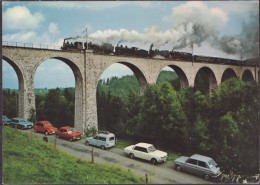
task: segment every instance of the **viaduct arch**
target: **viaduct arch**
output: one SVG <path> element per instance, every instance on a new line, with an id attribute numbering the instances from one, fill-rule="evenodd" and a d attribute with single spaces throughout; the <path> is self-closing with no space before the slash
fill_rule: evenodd
<path id="1" fill-rule="evenodd" d="M 242 80 L 247 81 L 254 81 L 254 78 L 251 72 L 250 73 L 250 69 L 249 71 L 248 69 L 244 71 L 242 76 Z"/>
<path id="2" fill-rule="evenodd" d="M 22 115 L 23 116 L 24 111 L 24 107 L 23 105 L 25 104 L 24 99 L 24 84 L 25 86 L 24 76 L 21 69 L 20 68 L 17 64 L 10 59 L 4 56 L 3 55 L 3 60 L 4 60 L 10 64 L 13 68 L 14 69 L 16 74 L 18 78 L 18 115 Z"/>
<path id="3" fill-rule="evenodd" d="M 222 76 L 221 81 L 222 82 L 230 78 L 237 78 L 237 76 L 234 70 L 230 68 L 227 68 L 224 72 Z"/>
<path id="4" fill-rule="evenodd" d="M 132 70 L 138 81 L 140 85 L 140 94 L 144 94 L 145 91 L 147 86 L 147 81 L 144 75 L 140 69 L 138 69 L 138 67 L 130 63 L 126 62 L 117 62 L 124 65 L 128 67 Z"/>
<path id="5" fill-rule="evenodd" d="M 179 66 L 173 65 L 168 65 L 168 67 L 169 67 L 175 71 L 180 81 L 180 87 L 183 88 L 188 87 L 189 85 L 189 83 L 187 77 L 185 73 Z M 164 67 L 166 67 L 165 65 L 161 70 L 160 68 L 160 73 Z M 158 76 L 155 78 L 158 79 L 159 75 L 158 73 Z"/>
<path id="6" fill-rule="evenodd" d="M 200 68 L 196 74 L 194 81 L 194 87 L 197 88 L 198 88 L 199 78 L 202 77 L 207 79 L 207 85 L 206 83 L 208 91 L 210 93 L 216 88 L 218 84 L 217 85 L 217 80 L 215 75 L 213 71 L 213 70 L 208 67 L 203 67 L 201 68 Z"/>
<path id="7" fill-rule="evenodd" d="M 28 118 L 30 115 L 30 111 L 35 108 L 34 79 L 35 72 L 39 65 L 47 59 L 51 59 L 52 58 L 60 60 L 67 64 L 72 70 L 75 77 L 75 108 L 74 125 L 76 129 L 83 131 L 88 128 L 93 127 L 98 128 L 97 117 L 96 92 L 99 79 L 103 72 L 111 65 L 115 63 L 120 63 L 130 68 L 134 73 L 140 84 L 140 93 L 143 93 L 148 84 L 155 84 L 161 70 L 166 66 L 171 67 L 177 74 L 181 82 L 181 87 L 196 86 L 196 76 L 203 71 L 207 75 L 209 83 L 209 89 L 211 90 L 225 80 L 231 77 L 236 77 L 239 79 L 259 81 L 259 66 L 242 66 L 219 64 L 192 62 L 186 61 L 139 58 L 121 56 L 95 55 L 93 53 L 75 52 L 56 50 L 3 46 L 2 51 L 3 59 L 13 66 L 17 74 L 19 83 L 19 115 Z"/>

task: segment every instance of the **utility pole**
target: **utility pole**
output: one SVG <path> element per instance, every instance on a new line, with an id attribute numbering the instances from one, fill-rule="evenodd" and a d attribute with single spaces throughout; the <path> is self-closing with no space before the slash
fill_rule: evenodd
<path id="1" fill-rule="evenodd" d="M 192 48 L 192 65 L 193 67 L 194 57 L 194 27 L 192 30 L 192 44 L 191 42 L 192 46 L 191 45 Z"/>
<path id="2" fill-rule="evenodd" d="M 192 65 L 193 67 L 194 57 L 194 45 L 192 41 Z"/>
<path id="3" fill-rule="evenodd" d="M 88 40 L 87 27 L 86 28 L 83 32 L 84 34 L 85 32 L 86 41 L 87 45 L 85 49 L 86 50 L 88 50 Z"/>
<path id="4" fill-rule="evenodd" d="M 241 47 L 240 49 L 240 59 L 242 62 L 243 58 L 243 52 Z"/>

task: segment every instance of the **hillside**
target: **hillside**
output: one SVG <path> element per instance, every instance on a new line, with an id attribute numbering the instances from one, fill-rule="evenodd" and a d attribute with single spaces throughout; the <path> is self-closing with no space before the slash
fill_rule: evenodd
<path id="1" fill-rule="evenodd" d="M 54 184 L 77 183 L 83 184 L 104 183 L 118 183 L 122 184 L 135 183 L 143 183 L 142 179 L 133 175 L 130 171 L 125 171 L 117 167 L 113 166 L 96 164 L 78 159 L 60 150 L 57 150 L 56 157 L 53 157 L 53 144 L 44 142 L 41 140 L 35 138 L 31 138 L 26 134 L 18 130 L 16 133 L 14 129 L 7 127 L 3 127 L 3 182 L 6 183 L 22 184 L 27 183 L 37 183 L 44 184 L 42 183 Z"/>
<path id="2" fill-rule="evenodd" d="M 100 78 L 97 89 L 97 93 L 102 94 L 102 93 L 107 94 L 109 94 L 113 96 L 117 96 L 122 98 L 126 98 L 130 92 L 132 92 L 136 94 L 139 94 L 140 89 L 138 79 L 133 75 L 128 75 L 120 78 L 116 77 L 112 77 L 108 79 L 105 80 Z M 173 71 L 162 71 L 159 75 L 157 80 L 157 84 L 160 84 L 167 81 L 173 84 L 174 80 L 178 79 L 178 78 L 177 74 Z"/>

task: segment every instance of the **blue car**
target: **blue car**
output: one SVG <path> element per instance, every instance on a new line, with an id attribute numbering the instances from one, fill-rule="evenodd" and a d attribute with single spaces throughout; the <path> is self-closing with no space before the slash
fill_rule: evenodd
<path id="1" fill-rule="evenodd" d="M 31 129 L 33 127 L 33 123 L 28 121 L 27 119 L 18 117 L 16 118 L 12 118 L 10 122 L 10 126 L 15 128 L 16 127 L 20 129 Z"/>
<path id="2" fill-rule="evenodd" d="M 3 125 L 9 125 L 10 119 L 6 116 L 2 115 L 2 121 Z"/>
<path id="3" fill-rule="evenodd" d="M 115 146 L 115 135 L 113 133 L 105 132 L 99 132 L 98 134 L 92 137 L 87 138 L 86 141 L 86 145 L 92 145 L 97 146 L 102 148 L 100 149 L 105 149 L 110 148 L 114 146 Z"/>

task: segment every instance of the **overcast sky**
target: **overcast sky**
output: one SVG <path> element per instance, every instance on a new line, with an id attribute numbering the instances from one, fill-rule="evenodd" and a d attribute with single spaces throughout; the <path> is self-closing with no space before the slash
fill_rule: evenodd
<path id="1" fill-rule="evenodd" d="M 129 2 L 125 1 L 75 2 L 44 2 L 40 1 L 22 2 L 11 2 L 2 2 L 3 27 L 2 34 L 3 41 L 42 44 L 57 46 L 61 46 L 64 38 L 78 36 L 76 35 L 84 36 L 83 32 L 87 27 L 88 33 L 88 39 L 96 43 L 109 42 L 115 45 L 118 43 L 130 46 L 137 46 L 148 51 L 152 42 L 157 49 L 172 49 L 191 52 L 191 42 L 194 47 L 194 54 L 210 56 L 214 56 L 239 59 L 241 52 L 253 46 L 255 42 L 253 38 L 253 43 L 245 42 L 245 39 L 250 40 L 249 36 L 259 32 L 258 20 L 253 19 L 259 11 L 259 6 L 258 1 L 163 1 L 146 2 L 142 1 Z M 75 87 L 75 80 L 72 71 L 67 65 L 60 61 L 58 62 L 52 59 L 46 61 L 40 65 L 36 72 L 35 83 L 35 88 L 44 87 L 53 88 L 58 86 L 67 87 Z M 17 76 L 12 68 L 7 62 L 3 61 L 3 88 L 18 88 Z M 128 68 L 121 65 L 112 65 L 103 74 L 100 78 L 106 78 L 110 76 L 121 76 L 133 73 Z"/>

